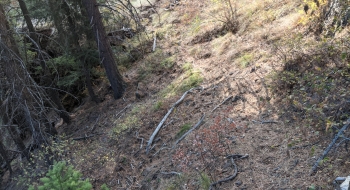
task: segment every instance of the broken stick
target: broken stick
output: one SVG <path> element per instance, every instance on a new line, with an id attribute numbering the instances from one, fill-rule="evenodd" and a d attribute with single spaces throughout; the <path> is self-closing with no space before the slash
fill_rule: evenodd
<path id="1" fill-rule="evenodd" d="M 227 101 L 233 97 L 234 96 L 230 96 L 227 98 L 214 108 L 211 112 L 215 111 L 215 110 Z"/>
<path id="2" fill-rule="evenodd" d="M 158 125 L 157 127 L 151 136 L 146 147 L 146 153 L 147 155 L 150 149 L 151 144 L 152 145 L 153 140 L 157 134 L 168 117 L 172 112 L 175 108 L 175 107 L 181 103 L 185 97 L 189 92 L 193 92 L 191 91 L 197 88 L 193 88 L 185 92 L 179 100 L 175 103 L 174 104 L 169 110 Z"/>
<path id="3" fill-rule="evenodd" d="M 205 114 L 203 114 L 203 115 L 194 127 L 193 127 L 178 139 L 174 144 L 172 148 L 174 149 L 178 143 L 182 140 L 190 133 L 194 130 L 201 125 L 205 117 Z"/>
<path id="4" fill-rule="evenodd" d="M 310 172 L 310 175 L 314 174 L 317 170 L 317 168 L 319 164 L 324 158 L 328 153 L 336 142 L 337 140 L 342 134 L 350 125 L 350 117 L 346 122 L 346 124 L 342 127 L 329 145 L 324 151 L 313 166 Z"/>

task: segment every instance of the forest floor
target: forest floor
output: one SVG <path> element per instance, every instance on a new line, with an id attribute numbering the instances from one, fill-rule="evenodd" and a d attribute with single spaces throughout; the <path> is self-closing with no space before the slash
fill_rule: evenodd
<path id="1" fill-rule="evenodd" d="M 305 16 L 302 1 L 283 0 L 279 1 L 269 0 L 237 1 L 235 5 L 237 9 L 236 28 L 232 33 L 223 28 L 226 14 L 230 10 L 219 1 L 182 0 L 169 10 L 164 10 L 170 3 L 166 0 L 155 1 L 153 6 L 139 6 L 148 32 L 157 36 L 156 51 L 145 54 L 143 58 L 135 62 L 131 67 L 122 69 L 124 78 L 129 83 L 123 99 L 114 100 L 106 82 L 95 88 L 98 95 L 104 99 L 102 103 L 96 104 L 89 101 L 75 110 L 72 124 L 60 126 L 59 130 L 72 138 L 87 137 L 75 141 L 70 148 L 68 158 L 93 184 L 97 190 L 104 182 L 111 189 L 208 189 L 211 183 L 230 176 L 234 173 L 233 165 L 227 156 L 235 154 L 248 155 L 248 157 L 234 160 L 239 174 L 232 180 L 216 185 L 215 189 L 334 189 L 332 182 L 336 177 L 349 175 L 349 153 L 341 144 L 335 151 L 331 151 L 319 166 L 317 173 L 310 175 L 311 167 L 331 141 L 335 133 L 329 125 L 343 126 L 344 115 L 349 114 L 349 76 L 340 74 L 348 72 L 348 67 L 326 64 L 320 65 L 312 65 L 316 55 L 315 49 L 319 48 L 319 41 L 313 33 L 308 33 L 308 26 L 299 23 Z M 183 93 L 193 87 L 201 87 L 190 91 L 169 116 L 153 142 L 150 151 L 146 154 L 146 145 L 152 133 L 174 103 L 180 99 Z M 203 124 L 193 131 L 174 148 L 175 141 L 199 121 L 205 115 Z M 339 38 L 348 37 L 346 28 Z M 286 71 L 294 71 L 295 76 L 286 75 Z M 140 98 L 135 97 L 135 92 L 141 94 Z M 153 38 L 149 47 L 151 51 Z M 331 116 L 338 114 L 336 118 Z"/>

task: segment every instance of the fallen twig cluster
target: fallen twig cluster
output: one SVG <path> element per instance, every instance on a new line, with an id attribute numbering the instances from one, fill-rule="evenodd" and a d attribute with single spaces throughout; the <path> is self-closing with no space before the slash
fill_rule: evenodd
<path id="1" fill-rule="evenodd" d="M 181 103 L 188 93 L 193 91 L 194 90 L 199 88 L 193 88 L 185 92 L 179 100 L 175 103 L 174 104 L 169 110 L 158 125 L 157 127 L 151 136 L 146 147 L 146 154 L 148 154 L 150 150 L 150 146 L 152 145 L 153 141 L 153 140 L 163 125 L 166 120 L 175 108 L 177 106 Z"/>
<path id="2" fill-rule="evenodd" d="M 232 164 L 234 168 L 234 173 L 231 175 L 223 179 L 217 181 L 210 184 L 209 190 L 212 190 L 214 186 L 215 187 L 218 184 L 220 184 L 224 182 L 233 180 L 237 175 L 238 173 L 237 165 L 235 164 L 234 159 L 240 158 L 239 159 L 247 158 L 250 155 L 245 155 L 233 154 L 235 155 L 231 155 L 227 156 L 227 159 L 230 159 Z"/>

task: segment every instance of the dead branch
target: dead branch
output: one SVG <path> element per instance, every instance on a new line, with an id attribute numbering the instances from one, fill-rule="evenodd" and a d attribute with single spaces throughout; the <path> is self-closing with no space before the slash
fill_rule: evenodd
<path id="1" fill-rule="evenodd" d="M 317 170 L 317 168 L 321 160 L 323 160 L 325 156 L 326 156 L 338 139 L 342 134 L 350 125 L 350 117 L 346 122 L 346 124 L 342 127 L 329 145 L 324 151 L 313 166 L 310 172 L 310 175 L 313 175 Z"/>
<path id="2" fill-rule="evenodd" d="M 157 154 L 162 150 L 165 149 L 171 149 L 166 147 L 166 143 L 163 143 L 161 147 L 157 152 L 153 154 L 153 157 Z"/>
<path id="3" fill-rule="evenodd" d="M 92 137 L 104 134 L 105 133 L 100 133 L 96 134 L 92 134 L 87 136 L 74 138 L 72 139 L 77 141 L 80 140 L 85 140 Z"/>
<path id="4" fill-rule="evenodd" d="M 154 52 L 156 48 L 156 36 L 155 34 L 154 38 L 152 50 Z"/>
<path id="5" fill-rule="evenodd" d="M 158 15 L 158 23 L 160 23 L 160 18 L 161 20 L 160 15 L 153 4 L 148 0 L 147 1 L 150 5 L 151 6 L 153 11 Z"/>
<path id="6" fill-rule="evenodd" d="M 119 114 L 120 114 L 129 107 L 132 105 L 130 104 L 128 105 L 121 110 L 121 111 L 116 114 L 116 116 L 117 118 Z"/>
<path id="7" fill-rule="evenodd" d="M 227 101 L 233 97 L 234 96 L 230 96 L 227 98 L 213 109 L 211 112 L 215 111 L 215 110 Z"/>
<path id="8" fill-rule="evenodd" d="M 185 97 L 189 92 L 193 92 L 191 91 L 197 88 L 193 88 L 185 92 L 179 100 L 172 106 L 164 117 L 158 125 L 157 127 L 151 136 L 146 147 L 146 154 L 148 154 L 148 153 L 150 149 L 149 149 L 153 141 L 153 140 L 157 134 L 168 117 L 172 112 L 175 108 L 175 107 L 181 103 Z"/>
<path id="9" fill-rule="evenodd" d="M 140 149 L 142 149 L 144 140 L 144 138 L 140 137 L 139 138 L 139 134 L 140 133 L 136 132 L 136 138 L 139 140 L 141 140 Z"/>
<path id="10" fill-rule="evenodd" d="M 172 148 L 174 149 L 178 143 L 182 140 L 190 133 L 201 125 L 205 117 L 205 114 L 203 114 L 203 115 L 200 119 L 195 126 L 194 126 L 188 131 L 177 140 L 174 144 Z"/>
<path id="11" fill-rule="evenodd" d="M 172 171 L 170 172 L 161 172 L 161 174 L 166 175 L 181 175 L 181 173 Z"/>
<path id="12" fill-rule="evenodd" d="M 229 159 L 230 159 L 232 164 L 234 168 L 234 174 L 230 176 L 220 180 L 216 182 L 211 183 L 209 189 L 210 190 L 214 189 L 212 188 L 214 187 L 218 184 L 220 184 L 224 182 L 233 180 L 237 175 L 238 173 L 237 165 L 235 164 L 234 159 L 239 158 L 241 159 L 246 158 L 250 155 L 245 155 L 233 154 L 235 155 L 230 155 L 226 157 Z"/>

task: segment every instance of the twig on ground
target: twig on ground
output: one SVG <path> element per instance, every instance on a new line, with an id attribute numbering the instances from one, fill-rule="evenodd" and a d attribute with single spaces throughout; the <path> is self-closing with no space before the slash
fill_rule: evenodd
<path id="1" fill-rule="evenodd" d="M 203 114 L 203 115 L 197 123 L 196 125 L 195 125 L 188 131 L 177 140 L 174 144 L 172 148 L 174 149 L 178 143 L 182 140 L 190 133 L 201 125 L 205 117 L 205 114 Z"/>
<path id="2" fill-rule="evenodd" d="M 227 98 L 213 109 L 211 112 L 215 111 L 215 110 L 227 101 L 233 97 L 234 96 L 230 96 Z"/>
<path id="3" fill-rule="evenodd" d="M 197 88 L 193 88 L 185 92 L 179 100 L 171 107 L 167 113 L 163 118 L 151 136 L 146 147 L 146 154 L 148 154 L 148 153 L 150 149 L 149 149 L 151 145 L 153 142 L 153 140 L 157 134 L 168 117 L 172 112 L 175 108 L 176 106 L 180 104 L 188 93 Z"/>
<path id="4" fill-rule="evenodd" d="M 153 154 L 153 157 L 157 154 L 162 150 L 165 149 L 171 149 L 166 147 L 166 143 L 163 143 L 161 147 L 157 152 Z"/>
<path id="5" fill-rule="evenodd" d="M 138 132 L 136 132 L 136 138 L 140 140 L 141 140 L 140 150 L 141 148 L 142 150 L 144 138 L 140 138 Z"/>
<path id="6" fill-rule="evenodd" d="M 246 158 L 250 155 L 245 155 L 233 154 L 235 155 L 230 155 L 226 157 L 229 159 L 230 159 L 232 164 L 234 168 L 234 174 L 233 174 L 230 176 L 220 180 L 216 182 L 211 183 L 209 189 L 210 190 L 214 189 L 212 188 L 214 187 L 218 184 L 220 184 L 224 182 L 233 180 L 237 175 L 238 171 L 237 166 L 234 161 L 234 159 L 239 158 L 241 159 Z"/>
<path id="7" fill-rule="evenodd" d="M 92 134 L 88 136 L 74 138 L 72 139 L 77 141 L 80 140 L 85 140 L 92 137 L 104 134 L 105 133 L 100 133 L 96 134 Z"/>
<path id="8" fill-rule="evenodd" d="M 156 36 L 154 36 L 154 38 L 152 50 L 154 52 L 156 48 Z"/>
<path id="9" fill-rule="evenodd" d="M 278 123 L 279 122 L 271 120 L 263 121 L 265 120 L 259 121 L 253 120 L 251 121 L 256 123 L 263 124 L 274 123 Z"/>
<path id="10" fill-rule="evenodd" d="M 338 139 L 342 134 L 350 125 L 350 117 L 346 122 L 346 124 L 342 127 L 329 145 L 324 151 L 313 166 L 310 172 L 310 175 L 313 175 L 317 170 L 317 168 L 320 162 L 321 162 L 331 149 Z"/>
<path id="11" fill-rule="evenodd" d="M 153 4 L 148 0 L 147 1 L 150 5 L 151 6 L 153 11 L 158 15 L 159 21 L 158 21 L 160 24 L 160 18 L 161 20 L 160 15 Z"/>
<path id="12" fill-rule="evenodd" d="M 176 172 L 172 171 L 170 172 L 161 172 L 161 174 L 166 175 L 181 175 L 181 173 Z"/>
<path id="13" fill-rule="evenodd" d="M 121 111 L 116 114 L 116 116 L 117 118 L 119 114 L 120 114 L 126 109 L 132 105 L 130 104 L 128 105 L 121 110 Z M 118 117 L 118 119 L 119 119 L 119 118 Z"/>

